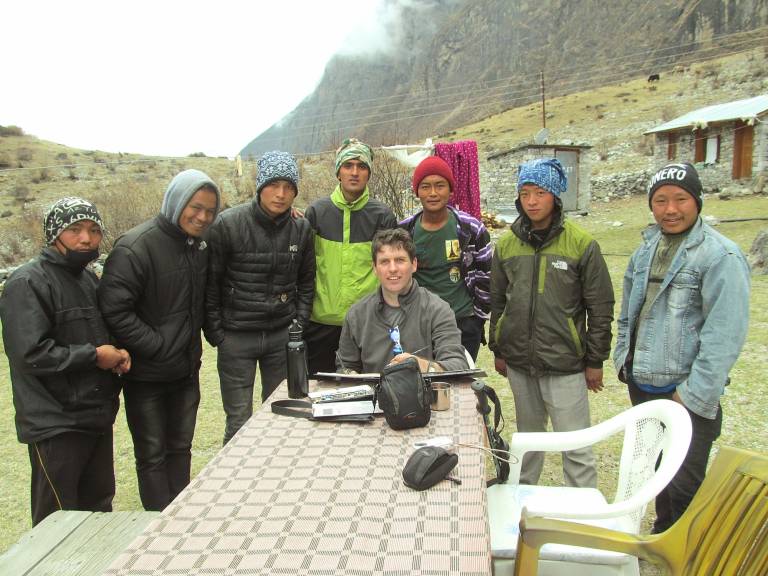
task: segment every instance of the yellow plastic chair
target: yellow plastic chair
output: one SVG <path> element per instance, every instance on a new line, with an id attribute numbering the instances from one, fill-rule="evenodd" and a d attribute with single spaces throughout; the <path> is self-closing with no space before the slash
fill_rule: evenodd
<path id="1" fill-rule="evenodd" d="M 723 575 L 755 576 L 768 574 L 768 456 L 734 448 L 722 447 L 704 481 L 687 510 L 675 524 L 662 534 L 646 536 L 634 535 L 571 522 L 523 516 L 520 526 L 515 576 L 535 576 L 538 572 L 539 549 L 546 543 L 556 543 L 608 550 L 633 555 L 660 566 L 668 574 L 676 576 Z"/>

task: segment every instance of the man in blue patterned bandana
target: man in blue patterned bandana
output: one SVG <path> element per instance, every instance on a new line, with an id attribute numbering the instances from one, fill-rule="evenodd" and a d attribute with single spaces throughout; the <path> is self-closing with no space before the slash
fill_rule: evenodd
<path id="1" fill-rule="evenodd" d="M 263 402 L 287 375 L 285 351 L 289 326 L 295 318 L 303 329 L 308 325 L 313 300 L 315 276 L 314 236 L 308 220 L 292 216 L 291 207 L 298 193 L 299 173 L 295 159 L 285 151 L 266 152 L 259 160 L 256 197 L 252 201 L 224 211 L 210 229 L 211 255 L 206 293 L 206 311 L 205 336 L 218 350 L 218 368 L 223 405 L 226 415 L 225 444 L 252 415 L 254 380 L 257 366 L 260 372 L 261 398 Z"/>
<path id="2" fill-rule="evenodd" d="M 496 371 L 508 378 L 514 395 L 518 431 L 523 432 L 544 432 L 549 418 L 555 431 L 571 431 L 591 426 L 587 390 L 598 392 L 603 388 L 603 364 L 610 352 L 614 298 L 611 280 L 598 244 L 588 233 L 564 218 L 560 197 L 567 189 L 567 179 L 562 165 L 555 159 L 537 159 L 520 165 L 517 187 L 518 193 L 516 204 L 520 216 L 497 242 L 492 262 L 489 347 L 494 353 Z M 570 486 L 596 487 L 596 472 L 591 448 L 563 452 L 563 467 L 566 484 Z M 526 484 L 537 484 L 543 465 L 543 452 L 527 453 L 523 459 L 520 482 Z"/>

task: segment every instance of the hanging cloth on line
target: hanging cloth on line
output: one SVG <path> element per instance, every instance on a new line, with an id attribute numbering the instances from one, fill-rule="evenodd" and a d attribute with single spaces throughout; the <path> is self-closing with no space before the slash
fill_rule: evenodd
<path id="1" fill-rule="evenodd" d="M 424 159 L 432 155 L 434 147 L 431 139 L 427 139 L 422 145 L 405 145 L 383 146 L 382 150 L 399 161 L 404 165 L 412 169 L 416 167 Z"/>
<path id="2" fill-rule="evenodd" d="M 450 143 L 435 143 L 435 155 L 441 158 L 451 167 L 456 183 L 456 188 L 453 192 L 449 204 L 479 219 L 481 218 L 480 201 L 479 169 L 477 143 L 473 139 Z"/>

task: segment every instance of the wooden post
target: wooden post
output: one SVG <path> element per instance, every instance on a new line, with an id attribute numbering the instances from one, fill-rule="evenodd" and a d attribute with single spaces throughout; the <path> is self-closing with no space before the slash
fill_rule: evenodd
<path id="1" fill-rule="evenodd" d="M 544 77 L 543 70 L 540 71 L 541 89 L 542 111 L 542 127 L 546 129 L 546 119 L 545 96 L 545 92 Z"/>

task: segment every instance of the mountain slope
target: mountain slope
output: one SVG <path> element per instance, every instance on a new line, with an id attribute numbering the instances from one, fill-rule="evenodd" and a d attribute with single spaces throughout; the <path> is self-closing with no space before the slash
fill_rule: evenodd
<path id="1" fill-rule="evenodd" d="M 388 49 L 356 56 L 340 55 L 332 58 L 318 87 L 292 113 L 249 143 L 240 153 L 257 156 L 265 150 L 279 148 L 297 153 L 330 149 L 351 134 L 377 144 L 393 144 L 446 132 L 459 126 L 540 98 L 540 75 L 543 71 L 547 94 L 567 94 L 672 67 L 675 63 L 702 60 L 765 43 L 768 6 L 763 0 L 726 1 L 720 0 L 627 0 L 570 2 L 566 0 L 519 1 L 499 0 L 411 0 L 407 2 L 387 1 L 391 17 L 384 22 L 391 40 Z"/>

